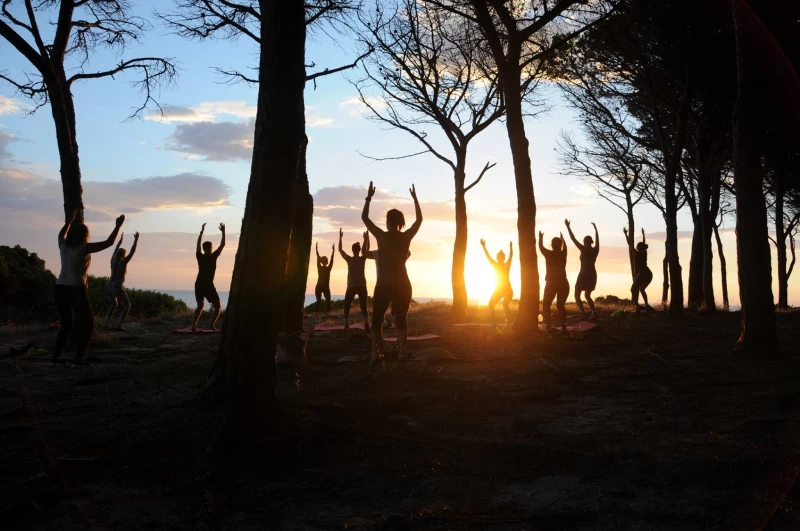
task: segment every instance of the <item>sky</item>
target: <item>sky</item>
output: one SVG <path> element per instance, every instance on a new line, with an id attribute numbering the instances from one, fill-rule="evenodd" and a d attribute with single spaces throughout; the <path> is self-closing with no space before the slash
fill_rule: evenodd
<path id="1" fill-rule="evenodd" d="M 79 82 L 73 86 L 87 222 L 94 240 L 103 240 L 113 228 L 113 218 L 124 212 L 124 247 L 130 248 L 133 231 L 141 232 L 139 250 L 128 269 L 127 286 L 152 289 L 192 289 L 197 270 L 193 252 L 201 224 L 207 223 L 205 238 L 219 245 L 219 222 L 227 225 L 228 241 L 217 267 L 216 286 L 221 291 L 229 288 L 249 177 L 257 87 L 225 83 L 213 67 L 245 71 L 257 61 L 257 50 L 249 40 L 196 42 L 173 35 L 151 15 L 154 9 L 170 7 L 170 0 L 134 1 L 136 14 L 153 21 L 145 39 L 128 47 L 122 56 L 101 49 L 85 68 L 103 70 L 125 58 L 154 55 L 172 57 L 179 67 L 178 79 L 156 95 L 165 113 L 152 112 L 139 119 L 126 119 L 141 100 L 131 75 Z M 329 257 L 340 227 L 345 231 L 344 249 L 362 237 L 361 209 L 370 180 L 379 188 L 370 212 L 377 223 L 389 208 L 401 208 L 410 223 L 414 214 L 408 188 L 415 183 L 424 214 L 423 226 L 412 244 L 408 269 L 416 297 L 446 298 L 451 296 L 450 268 L 454 235 L 453 182 L 451 169 L 432 155 L 378 162 L 361 156 L 396 157 L 421 151 L 419 143 L 403 131 L 390 130 L 368 118 L 351 82 L 360 77 L 355 70 L 322 78 L 305 90 L 309 181 L 315 204 L 314 239 Z M 63 217 L 58 155 L 52 118 L 46 106 L 31 114 L 31 102 L 0 80 L 0 215 L 4 221 L 0 245 L 21 245 L 45 259 L 48 268 L 58 274 L 57 236 Z M 540 95 L 551 106 L 548 113 L 526 120 L 538 212 L 537 227 L 549 239 L 564 231 L 564 219 L 568 217 L 579 240 L 592 232 L 591 221 L 598 225 L 601 246 L 596 295 L 629 296 L 630 274 L 622 228 L 626 221 L 623 212 L 598 196 L 595 188 L 579 179 L 560 175 L 555 149 L 562 130 L 581 136 L 577 120 L 554 86 L 543 85 Z M 478 242 L 484 237 L 492 255 L 516 241 L 516 200 L 512 163 L 504 123 L 498 122 L 477 137 L 470 146 L 467 173 L 474 178 L 488 161 L 497 164 L 467 196 L 469 227 L 466 278 L 470 300 L 488 301 L 495 278 Z M 353 61 L 357 46 L 348 35 L 312 35 L 307 42 L 306 59 L 321 68 L 333 68 Z M 636 208 L 637 226 L 646 228 L 655 280 L 648 291 L 652 301 L 659 300 L 665 222 L 656 208 L 646 205 Z M 738 304 L 734 218 L 729 218 L 722 235 L 732 304 Z M 32 69 L 6 41 L 0 39 L 0 64 L 11 77 Z M 685 283 L 688 275 L 692 224 L 687 211 L 679 218 L 680 254 Z M 337 255 L 330 282 L 333 295 L 345 293 L 346 265 Z M 107 275 L 111 249 L 95 255 L 90 274 Z M 577 248 L 569 246 L 568 274 L 573 285 L 579 269 Z M 789 304 L 800 304 L 800 275 L 794 275 L 789 286 Z M 511 271 L 512 285 L 519 294 L 519 262 L 516 256 Z M 317 275 L 312 261 L 306 292 L 313 293 Z M 716 294 L 721 303 L 719 265 L 715 256 Z M 374 268 L 367 268 L 368 282 L 374 282 Z M 435 139 L 436 129 L 426 130 Z"/>

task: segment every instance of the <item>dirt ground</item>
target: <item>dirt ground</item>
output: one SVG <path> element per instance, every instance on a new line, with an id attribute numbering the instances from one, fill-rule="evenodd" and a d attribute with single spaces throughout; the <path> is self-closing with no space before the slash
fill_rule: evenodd
<path id="1" fill-rule="evenodd" d="M 336 363 L 342 356 L 367 354 L 370 341 L 363 331 L 314 333 L 308 344 L 309 365 L 295 375 L 280 375 L 279 400 L 282 419 L 269 439 L 254 441 L 221 471 L 212 472 L 212 445 L 226 412 L 201 408 L 197 396 L 213 361 L 218 335 L 178 335 L 170 331 L 187 325 L 186 318 L 132 324 L 129 332 L 101 333 L 90 349 L 89 368 L 52 367 L 45 356 L 9 357 L 8 350 L 31 341 L 50 350 L 56 332 L 39 326 L 0 329 L 0 527 L 7 529 L 245 529 L 504 529 L 579 530 L 800 529 L 800 486 L 794 485 L 800 468 L 800 312 L 779 313 L 782 359 L 744 359 L 726 354 L 737 338 L 740 315 L 725 313 L 710 316 L 690 313 L 686 319 L 673 322 L 660 315 L 599 318 L 600 329 L 578 336 L 543 337 L 524 345 L 483 327 L 454 329 L 442 305 L 423 305 L 412 310 L 411 333 L 439 333 L 441 339 L 411 344 L 412 353 L 441 346 L 458 360 L 419 361 L 368 368 L 366 362 Z"/>

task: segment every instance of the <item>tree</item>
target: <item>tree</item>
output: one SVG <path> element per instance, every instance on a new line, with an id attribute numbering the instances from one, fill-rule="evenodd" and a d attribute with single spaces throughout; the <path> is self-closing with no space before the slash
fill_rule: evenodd
<path id="1" fill-rule="evenodd" d="M 176 74 L 175 67 L 169 59 L 154 57 L 122 59 L 115 65 L 103 70 L 86 70 L 99 47 L 104 47 L 121 54 L 129 42 L 141 39 L 148 26 L 147 21 L 131 14 L 129 2 L 125 0 L 3 0 L 0 15 L 0 36 L 24 57 L 34 70 L 13 76 L 6 71 L 0 71 L 0 77 L 36 103 L 35 110 L 49 103 L 54 122 L 60 159 L 60 170 L 63 190 L 65 220 L 77 209 L 79 221 L 83 221 L 83 209 L 81 176 L 78 149 L 75 109 L 71 90 L 75 82 L 110 77 L 129 72 L 137 72 L 139 76 L 133 83 L 143 94 L 144 100 L 133 110 L 131 117 L 140 115 L 150 103 L 158 105 L 152 96 L 161 84 L 172 82 Z M 40 30 L 40 18 L 55 14 L 52 36 Z"/>
<path id="2" fill-rule="evenodd" d="M 187 38 L 202 40 L 212 38 L 235 40 L 241 37 L 246 37 L 259 47 L 261 43 L 261 26 L 263 19 L 261 2 L 253 0 L 175 0 L 176 9 L 170 12 L 158 12 L 157 16 L 179 35 Z M 304 147 L 296 186 L 289 262 L 287 266 L 287 284 L 285 308 L 282 330 L 290 334 L 303 332 L 303 311 L 312 242 L 313 222 L 313 199 L 311 195 L 305 161 L 306 151 Z M 309 0 L 304 3 L 306 32 L 318 29 L 325 32 L 327 28 L 342 29 L 345 18 L 360 8 L 360 0 Z M 351 63 L 331 68 L 319 69 L 305 75 L 305 81 L 313 83 L 316 89 L 316 79 L 353 68 L 372 51 L 368 50 Z M 243 82 L 253 85 L 258 84 L 258 68 L 252 68 L 257 74 L 248 74 L 225 67 L 217 67 L 216 71 L 232 83 Z M 316 68 L 315 63 L 305 65 L 311 69 Z"/>
<path id="3" fill-rule="evenodd" d="M 763 150 L 765 154 L 764 159 L 767 181 L 768 194 L 772 195 L 772 209 L 767 213 L 774 225 L 775 237 L 770 239 L 775 246 L 777 252 L 778 308 L 788 309 L 788 282 L 793 270 L 796 259 L 795 237 L 800 227 L 800 211 L 798 207 L 799 200 L 794 190 L 788 187 L 788 174 L 798 172 L 798 152 L 791 152 L 793 146 L 787 145 L 779 131 L 775 131 L 776 135 L 768 134 L 769 140 Z M 787 247 L 791 255 L 791 263 L 788 264 Z"/>
<path id="4" fill-rule="evenodd" d="M 213 402 L 233 400 L 235 425 L 249 429 L 262 429 L 274 403 L 276 346 L 283 310 L 283 301 L 292 226 L 295 187 L 302 150 L 305 144 L 304 106 L 305 64 L 305 12 L 302 0 L 260 0 L 258 100 L 250 181 L 222 336 L 211 376 L 204 389 L 204 398 Z"/>
<path id="5" fill-rule="evenodd" d="M 456 230 L 452 263 L 453 317 L 460 318 L 465 315 L 468 301 L 464 272 L 468 235 L 466 193 L 478 184 L 488 170 L 496 165 L 488 163 L 471 183 L 467 183 L 467 150 L 471 141 L 503 115 L 505 109 L 496 74 L 489 58 L 483 56 L 476 38 L 470 31 L 470 25 L 449 11 L 412 0 L 404 0 L 385 8 L 377 4 L 372 16 L 361 16 L 362 38 L 375 51 L 364 65 L 365 78 L 354 83 L 371 118 L 408 133 L 424 146 L 424 150 L 410 155 L 377 159 L 392 160 L 430 153 L 448 166 L 453 173 L 455 188 L 455 214 Z M 444 136 L 446 149 L 442 149 L 423 128 L 432 126 Z M 371 92 L 379 95 L 380 105 L 372 103 Z"/>
<path id="6" fill-rule="evenodd" d="M 521 276 L 521 290 L 519 312 L 516 325 L 519 330 L 538 330 L 539 296 L 540 291 L 536 243 L 536 205 L 527 137 L 525 130 L 526 101 L 524 95 L 528 93 L 529 87 L 540 79 L 548 60 L 556 49 L 581 34 L 604 17 L 607 5 L 605 1 L 559 0 L 552 3 L 546 0 L 535 0 L 523 3 L 512 3 L 502 0 L 424 0 L 427 4 L 432 4 L 457 14 L 475 25 L 482 35 L 483 46 L 492 56 L 503 93 L 506 110 L 506 127 L 513 161 L 517 199 L 517 221 Z"/>

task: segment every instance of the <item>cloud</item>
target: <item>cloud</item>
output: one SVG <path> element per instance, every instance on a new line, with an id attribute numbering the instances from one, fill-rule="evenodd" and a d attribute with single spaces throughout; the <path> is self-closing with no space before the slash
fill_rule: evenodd
<path id="1" fill-rule="evenodd" d="M 180 122 L 196 123 L 201 122 L 214 122 L 218 116 L 234 116 L 239 118 L 250 119 L 255 118 L 257 108 L 241 100 L 233 100 L 229 101 L 213 101 L 203 102 L 195 106 L 190 107 L 175 105 L 166 105 L 162 107 L 164 113 L 153 113 L 145 117 L 146 120 L 169 124 Z"/>
<path id="2" fill-rule="evenodd" d="M 21 112 L 30 109 L 31 106 L 27 103 L 16 99 L 7 97 L 0 95 L 0 116 L 6 114 L 13 114 Z"/>
<path id="3" fill-rule="evenodd" d="M 361 101 L 360 97 L 351 97 L 341 102 L 340 106 L 345 108 L 348 114 L 352 116 L 361 116 L 368 111 L 367 106 Z M 384 99 L 373 97 L 367 97 L 364 101 L 377 110 L 382 110 L 386 108 L 386 103 Z"/>
<path id="4" fill-rule="evenodd" d="M 218 161 L 225 161 L 241 159 L 246 160 L 252 158 L 255 121 L 251 120 L 245 122 L 209 122 L 187 123 L 178 124 L 173 134 L 169 137 L 164 145 L 165 149 L 178 152 L 190 157 L 201 157 L 205 160 Z"/>
<path id="5" fill-rule="evenodd" d="M 16 138 L 13 134 L 0 131 L 0 160 L 8 159 L 13 158 L 11 154 L 7 149 L 8 145 L 12 142 L 16 140 Z M 1 100 L 0 104 L 2 104 Z"/>
<path id="6" fill-rule="evenodd" d="M 86 220 L 93 221 L 113 219 L 120 213 L 132 214 L 153 210 L 208 208 L 230 205 L 229 199 L 231 191 L 225 183 L 214 177 L 185 173 L 173 176 L 144 178 L 118 182 L 84 181 L 84 201 L 86 205 Z M 17 168 L 0 167 L 0 210 L 24 215 L 16 217 L 22 220 L 28 220 L 30 216 L 53 217 L 60 218 L 63 207 L 62 189 L 60 181 L 44 178 Z"/>
<path id="7" fill-rule="evenodd" d="M 306 127 L 313 128 L 328 128 L 335 127 L 335 120 L 332 118 L 328 118 L 315 115 L 306 115 Z"/>

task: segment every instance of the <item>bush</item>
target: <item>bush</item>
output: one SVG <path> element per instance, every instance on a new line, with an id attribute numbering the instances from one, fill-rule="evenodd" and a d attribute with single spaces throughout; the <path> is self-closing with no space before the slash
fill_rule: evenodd
<path id="1" fill-rule="evenodd" d="M 187 305 L 181 300 L 177 299 L 170 295 L 152 290 L 143 290 L 132 288 L 125 288 L 131 304 L 130 316 L 139 317 L 157 317 L 162 315 L 178 313 L 188 311 Z M 108 281 L 108 277 L 97 277 L 90 275 L 88 281 L 89 297 L 95 314 L 104 316 L 108 308 L 108 302 L 105 296 L 105 286 Z"/>
<path id="2" fill-rule="evenodd" d="M 53 320 L 57 314 L 55 307 L 53 290 L 56 278 L 45 266 L 45 261 L 38 257 L 36 253 L 30 253 L 22 247 L 18 245 L 12 248 L 8 246 L 0 246 L 0 323 L 36 320 Z"/>

